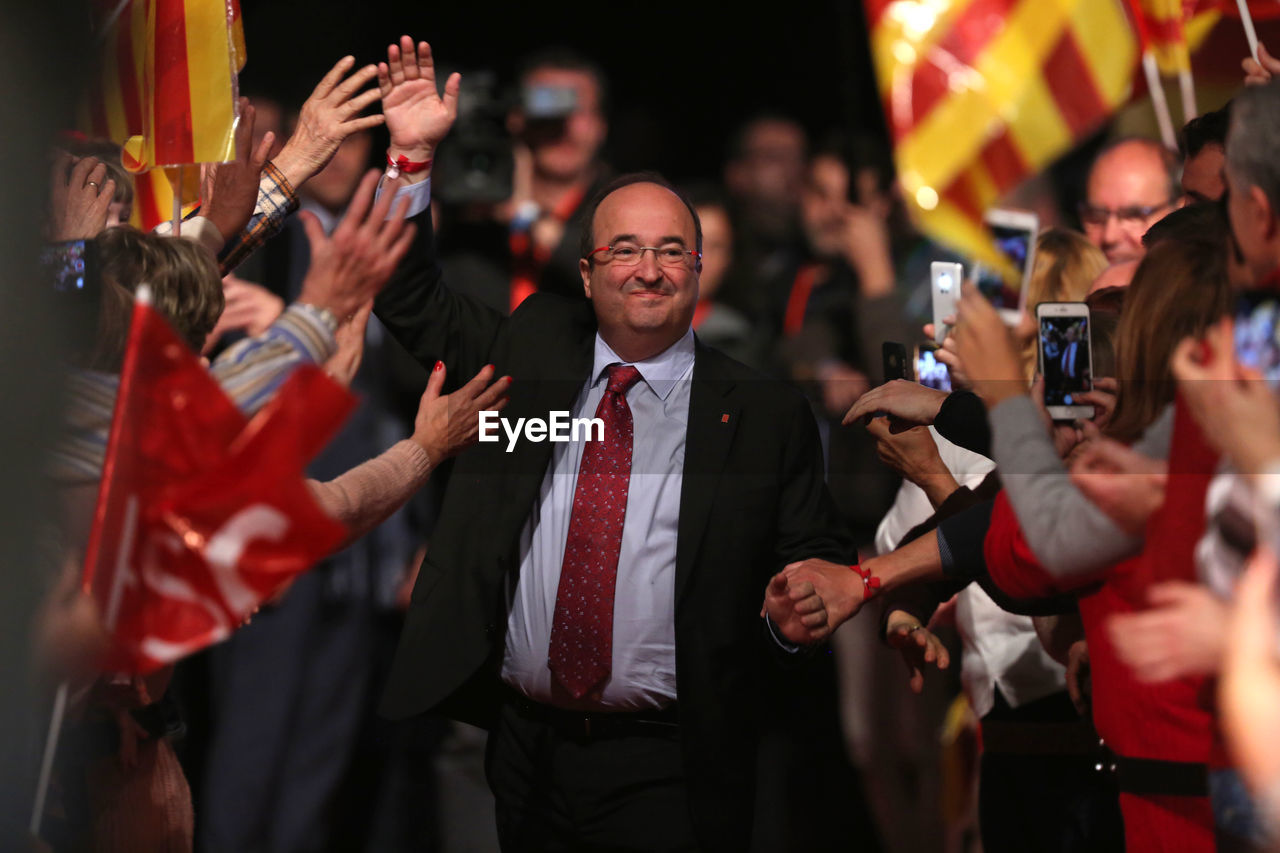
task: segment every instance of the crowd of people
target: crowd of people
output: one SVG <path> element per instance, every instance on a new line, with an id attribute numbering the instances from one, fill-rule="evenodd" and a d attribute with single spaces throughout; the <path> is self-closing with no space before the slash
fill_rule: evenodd
<path id="1" fill-rule="evenodd" d="M 779 113 L 760 113 L 733 133 L 720 180 L 676 185 L 655 172 L 616 174 L 604 160 L 610 93 L 603 69 L 569 51 L 536 52 L 519 69 L 520 101 L 505 118 L 511 161 L 467 190 L 462 78 L 437 79 L 430 46 L 402 36 L 375 65 L 340 59 L 295 113 L 264 95 L 239 100 L 235 161 L 204 168 L 199 210 L 149 233 L 130 227 L 131 181 L 110 143 L 68 136 L 54 154 L 46 233 L 50 242 L 89 241 L 99 290 L 67 369 L 68 409 L 49 467 L 65 509 L 48 544 L 61 570 L 35 623 L 38 672 L 76 685 L 37 843 L 52 851 L 605 850 L 948 849 L 1008 850 L 1263 850 L 1280 848 L 1280 669 L 1275 588 L 1280 567 L 1280 336 L 1280 64 L 1261 48 L 1233 102 L 1186 124 L 1176 152 L 1144 138 L 1113 139 L 1097 150 L 1075 219 L 1061 214 L 1048 190 L 1033 200 L 1042 224 L 1016 327 L 969 286 L 942 330 L 931 327 L 930 263 L 963 259 L 916 231 L 896 191 L 887 150 L 867 139 L 833 136 L 812 145 L 803 126 Z M 300 365 L 316 365 L 361 395 L 359 411 L 307 472 L 314 502 L 347 529 L 346 540 L 217 647 L 144 677 L 97 671 L 109 638 L 79 583 L 136 296 L 140 287 L 242 413 L 259 412 Z M 975 800 L 963 757 L 948 784 L 936 749 L 911 748 L 912 691 L 950 699 L 955 654 L 966 707 L 981 741 Z M 482 412 L 516 424 L 563 414 L 598 420 L 601 438 L 481 440 Z M 886 376 L 886 342 L 920 350 L 930 383 Z M 1052 389 L 1066 382 L 1091 418 L 1054 419 Z M 1038 303 L 1081 303 L 1089 311 L 1043 327 L 1033 319 Z M 891 689 L 869 671 L 897 655 L 908 665 Z"/>

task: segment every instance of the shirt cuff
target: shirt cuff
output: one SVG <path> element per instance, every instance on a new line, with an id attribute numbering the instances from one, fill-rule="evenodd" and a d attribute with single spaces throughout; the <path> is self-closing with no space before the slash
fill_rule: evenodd
<path id="1" fill-rule="evenodd" d="M 942 572 L 945 577 L 949 577 L 954 574 L 955 564 L 955 559 L 945 536 L 941 524 L 935 530 L 940 559 L 940 565 Z"/>
<path id="2" fill-rule="evenodd" d="M 327 310 L 308 304 L 295 302 L 288 307 L 272 326 L 271 331 L 289 338 L 297 350 L 305 355 L 313 364 L 324 364 L 337 350 L 335 335 L 337 322 L 332 313 Z"/>
<path id="3" fill-rule="evenodd" d="M 400 187 L 397 191 L 387 215 L 388 220 L 392 217 L 403 199 L 409 199 L 409 205 L 405 216 L 406 220 L 423 212 L 430 206 L 431 196 L 430 192 L 431 180 L 429 176 L 426 180 L 407 186 Z M 381 196 L 384 181 L 380 181 L 375 197 L 375 201 Z"/>
<path id="4" fill-rule="evenodd" d="M 769 615 L 765 614 L 765 620 L 772 638 L 778 647 L 789 654 L 796 654 L 801 650 L 801 646 L 791 642 L 781 635 L 777 627 Z"/>

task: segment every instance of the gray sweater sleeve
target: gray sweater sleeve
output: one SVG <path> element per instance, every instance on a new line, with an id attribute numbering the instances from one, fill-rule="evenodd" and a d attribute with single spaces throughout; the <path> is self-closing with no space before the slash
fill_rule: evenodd
<path id="1" fill-rule="evenodd" d="M 1054 577 L 1064 579 L 1092 573 L 1137 553 L 1143 538 L 1126 534 L 1073 485 L 1031 398 L 1022 395 L 1003 402 L 990 412 L 993 435 L 993 452 L 1007 497 L 1017 516 L 1027 542 L 1045 570 Z M 1168 458 L 1173 413 L 1170 406 L 1133 447 L 1152 458 Z"/>

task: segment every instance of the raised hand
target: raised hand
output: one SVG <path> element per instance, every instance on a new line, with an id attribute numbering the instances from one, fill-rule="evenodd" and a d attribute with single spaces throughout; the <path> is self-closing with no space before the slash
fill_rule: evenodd
<path id="1" fill-rule="evenodd" d="M 807 645 L 822 642 L 830 633 L 827 614 L 823 600 L 817 593 L 812 583 L 805 581 L 792 582 L 783 572 L 773 577 L 767 587 L 762 613 L 766 613 L 782 635 L 789 641 L 798 645 Z"/>
<path id="2" fill-rule="evenodd" d="M 116 186 L 115 181 L 107 178 L 107 166 L 93 157 L 82 158 L 72 166 L 72 156 L 62 151 L 55 158 L 52 170 L 49 237 L 52 242 L 94 238 L 104 229 Z"/>
<path id="3" fill-rule="evenodd" d="M 1263 44 L 1259 42 L 1257 51 L 1258 55 L 1256 60 L 1252 57 L 1246 57 L 1242 62 L 1242 67 L 1245 72 L 1245 85 L 1261 85 L 1267 82 L 1274 76 L 1280 73 L 1280 59 L 1271 56 Z"/>
<path id="4" fill-rule="evenodd" d="M 422 398 L 411 439 L 423 447 L 433 467 L 477 442 L 479 429 L 479 412 L 484 411 L 500 411 L 508 401 L 507 393 L 512 383 L 511 377 L 505 376 L 493 381 L 495 370 L 492 365 L 486 365 L 467 383 L 450 395 L 440 396 L 445 381 L 446 371 L 443 362 L 438 362 L 432 372 Z"/>
<path id="5" fill-rule="evenodd" d="M 324 365 L 325 372 L 332 378 L 346 387 L 350 386 L 359 368 L 363 356 L 367 326 L 373 307 L 373 301 L 370 300 L 356 310 L 352 318 L 340 324 L 335 335 L 337 350 Z"/>
<path id="6" fill-rule="evenodd" d="M 1132 535 L 1142 534 L 1150 515 L 1163 503 L 1167 477 L 1167 462 L 1149 458 L 1116 441 L 1098 435 L 1093 437 L 1072 464 L 1070 480 L 1088 499 L 1121 528 Z"/>
<path id="7" fill-rule="evenodd" d="M 1234 320 L 1228 317 L 1208 329 L 1203 343 L 1189 338 L 1182 341 L 1172 353 L 1170 366 L 1181 394 L 1210 444 L 1233 463 L 1238 470 L 1247 474 L 1261 474 L 1270 463 L 1280 460 L 1280 408 L 1266 382 L 1258 372 L 1240 365 L 1234 352 Z"/>
<path id="8" fill-rule="evenodd" d="M 1215 674 L 1219 668 L 1226 640 L 1229 608 L 1203 585 L 1184 581 L 1170 581 L 1151 586 L 1147 593 L 1149 609 L 1131 613 L 1116 614 L 1107 621 L 1108 632 L 1120 660 L 1130 667 L 1140 682 L 1157 683 L 1183 677 Z"/>
<path id="9" fill-rule="evenodd" d="M 327 165 L 343 141 L 352 134 L 373 128 L 383 123 L 383 115 L 360 116 L 361 112 L 380 97 L 377 89 L 359 90 L 376 77 L 377 67 L 371 64 L 343 79 L 354 65 L 354 57 L 348 56 L 340 60 L 322 79 L 302 106 L 295 131 L 273 162 L 284 174 L 295 190 Z"/>
<path id="10" fill-rule="evenodd" d="M 917 694 L 922 692 L 924 680 L 924 670 L 928 664 L 934 663 L 939 670 L 948 669 L 950 661 L 949 654 L 944 644 L 912 615 L 903 611 L 894 611 L 889 615 L 886 625 L 886 642 L 901 653 L 908 670 L 910 688 Z"/>
<path id="11" fill-rule="evenodd" d="M 1252 558 L 1235 591 L 1218 691 L 1218 703 L 1222 725 L 1232 757 L 1249 787 L 1256 794 L 1272 791 L 1280 774 L 1280 742 L 1273 736 L 1280 713 L 1280 670 L 1275 659 L 1277 564 L 1275 554 L 1260 548 Z"/>
<path id="12" fill-rule="evenodd" d="M 284 301 L 265 287 L 230 274 L 223 278 L 224 309 L 215 326 L 208 336 L 204 350 L 206 353 L 213 349 L 223 335 L 234 330 L 241 330 L 250 336 L 256 336 L 266 331 L 285 309 Z"/>
<path id="13" fill-rule="evenodd" d="M 405 34 L 399 42 L 388 47 L 387 61 L 377 65 L 377 76 L 383 111 L 390 136 L 390 155 L 393 160 L 403 156 L 412 161 L 419 162 L 431 159 L 439 143 L 447 134 L 456 118 L 460 74 L 451 74 L 445 84 L 443 98 L 437 89 L 434 65 L 430 47 L 425 41 L 417 43 L 416 48 L 412 39 Z"/>
<path id="14" fill-rule="evenodd" d="M 994 308 L 973 284 L 966 283 L 957 306 L 957 323 L 953 334 L 956 353 L 974 390 L 990 409 L 1004 400 L 1028 392 L 1021 362 L 1009 331 Z"/>
<path id="15" fill-rule="evenodd" d="M 960 486 L 943 461 L 928 427 L 920 426 L 904 429 L 896 428 L 889 417 L 873 419 L 867 426 L 867 431 L 877 440 L 876 448 L 879 459 L 906 479 L 920 487 L 926 494 L 935 508 Z"/>
<path id="16" fill-rule="evenodd" d="M 374 203 L 374 196 L 380 173 L 372 169 L 361 181 L 345 216 L 330 236 L 326 236 L 318 219 L 307 211 L 299 214 L 311 247 L 311 261 L 307 275 L 303 282 L 299 301 L 329 310 L 341 322 L 353 317 L 357 309 L 376 295 L 407 251 L 413 238 L 416 226 L 403 220 L 409 201 L 401 200 L 394 215 L 388 216 L 395 193 L 385 193 Z"/>
<path id="17" fill-rule="evenodd" d="M 218 229 L 226 242 L 240 233 L 249 222 L 257 203 L 262 170 L 267 160 L 275 138 L 272 132 L 265 133 L 256 150 L 251 148 L 256 112 L 247 98 L 239 98 L 240 113 L 235 132 L 235 160 L 231 162 L 206 164 L 202 169 L 201 215 L 210 220 Z"/>
<path id="18" fill-rule="evenodd" d="M 843 417 L 842 424 L 847 426 L 859 419 L 869 419 L 875 415 L 883 413 L 915 425 L 928 425 L 933 423 L 948 394 L 904 379 L 897 379 L 885 383 L 864 393 Z"/>

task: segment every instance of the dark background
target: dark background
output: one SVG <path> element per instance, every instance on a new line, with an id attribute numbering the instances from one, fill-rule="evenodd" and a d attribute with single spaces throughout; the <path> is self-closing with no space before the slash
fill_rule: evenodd
<path id="1" fill-rule="evenodd" d="M 445 4 L 393 0 L 372 5 L 340 0 L 241 0 L 249 61 L 241 77 L 242 89 L 272 94 L 295 109 L 327 68 L 348 52 L 362 64 L 385 59 L 386 46 L 404 33 L 431 43 L 438 65 L 447 70 L 491 69 L 510 84 L 522 56 L 550 46 L 565 46 L 601 65 L 611 85 L 610 130 L 605 159 L 621 171 L 652 167 L 675 179 L 718 178 L 728 135 L 745 120 L 762 112 L 776 112 L 799 120 L 816 140 L 829 130 L 883 134 L 861 4 L 853 0 L 806 0 L 757 6 L 710 2 L 666 4 L 607 4 L 603 3 Z"/>

